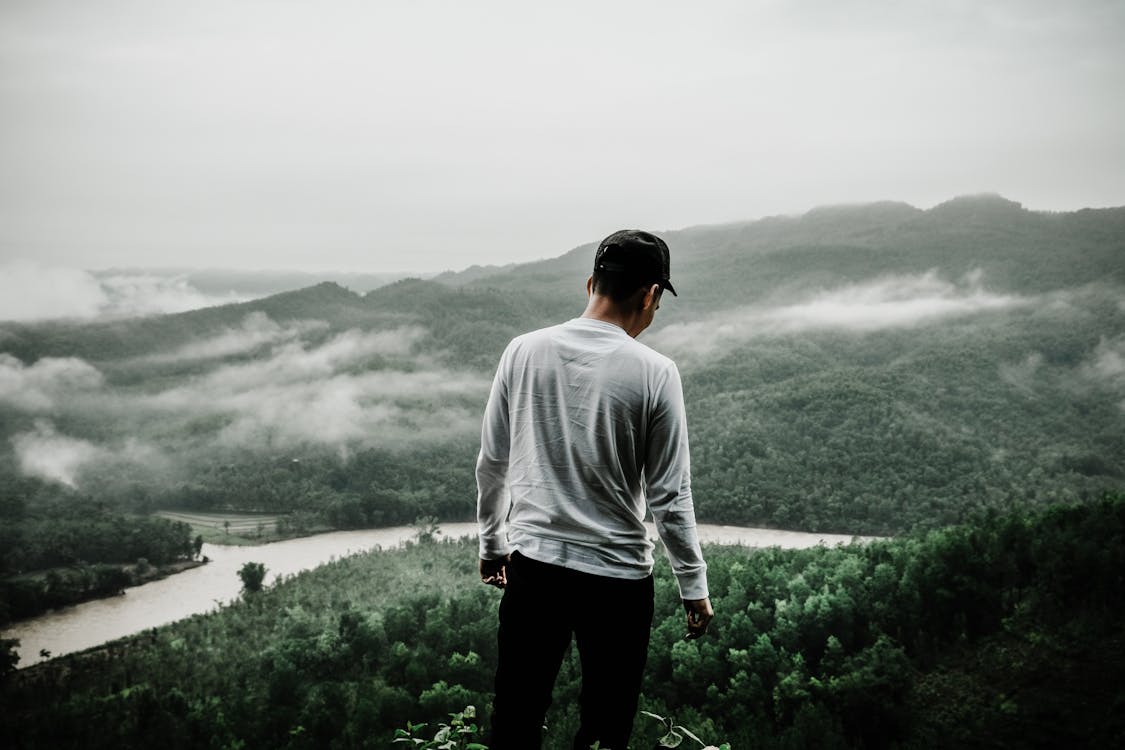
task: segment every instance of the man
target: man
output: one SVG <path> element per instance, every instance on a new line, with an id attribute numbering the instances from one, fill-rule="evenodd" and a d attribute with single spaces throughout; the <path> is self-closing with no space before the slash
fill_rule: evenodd
<path id="1" fill-rule="evenodd" d="M 581 725 L 573 747 L 626 749 L 637 705 L 653 614 L 652 548 L 642 522 L 648 506 L 669 556 L 687 615 L 687 638 L 701 637 L 713 616 L 696 529 L 691 491 L 687 432 L 680 377 L 674 362 L 635 340 L 651 323 L 665 289 L 675 295 L 669 276 L 669 250 L 664 241 L 647 232 L 623 230 L 606 237 L 596 252 L 593 275 L 587 280 L 588 305 L 582 317 L 515 338 L 502 355 L 485 411 L 477 469 L 481 581 L 506 589 L 500 606 L 499 653 L 492 730 L 493 750 L 529 750 L 541 746 L 541 729 L 559 667 L 573 634 L 582 664 Z"/>

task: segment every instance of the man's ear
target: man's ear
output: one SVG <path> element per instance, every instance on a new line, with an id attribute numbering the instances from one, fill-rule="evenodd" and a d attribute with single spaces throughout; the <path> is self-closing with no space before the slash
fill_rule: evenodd
<path id="1" fill-rule="evenodd" d="M 659 284 L 652 284 L 647 290 L 643 298 L 642 308 L 647 310 L 648 308 L 653 307 L 657 304 L 662 290 Z"/>
<path id="2" fill-rule="evenodd" d="M 586 284 L 586 290 L 588 298 L 592 295 L 593 291 L 593 277 L 592 275 L 588 277 Z"/>

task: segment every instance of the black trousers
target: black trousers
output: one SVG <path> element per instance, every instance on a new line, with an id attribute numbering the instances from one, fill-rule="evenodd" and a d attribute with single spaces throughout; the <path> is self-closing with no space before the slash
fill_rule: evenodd
<path id="1" fill-rule="evenodd" d="M 580 704 L 581 724 L 573 748 L 586 750 L 596 741 L 609 750 L 626 750 L 635 716 L 653 617 L 653 577 L 637 580 L 620 579 L 588 574 L 533 560 L 515 552 L 507 568 L 507 586 L 500 605 L 499 653 L 491 739 L 491 750 L 534 750 L 541 747 L 541 730 L 559 668 L 573 636 L 577 643 L 582 671 Z"/>

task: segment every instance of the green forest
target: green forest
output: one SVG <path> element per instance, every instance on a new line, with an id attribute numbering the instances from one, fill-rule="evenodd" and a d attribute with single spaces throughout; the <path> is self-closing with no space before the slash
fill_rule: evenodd
<path id="1" fill-rule="evenodd" d="M 697 509 L 703 520 L 831 532 L 883 534 L 960 522 L 978 508 L 1078 500 L 1125 487 L 1125 311 L 1125 208 L 1057 214 L 1033 212 L 996 195 L 953 199 L 926 212 L 898 203 L 817 209 L 802 216 L 668 232 L 680 297 L 668 300 L 643 340 L 676 359 L 683 373 L 694 455 Z M 294 528 L 371 526 L 409 522 L 420 514 L 465 520 L 473 513 L 472 469 L 480 414 L 498 354 L 512 336 L 580 314 L 592 246 L 583 246 L 554 259 L 498 269 L 475 268 L 429 281 L 405 279 L 361 295 L 328 283 L 248 302 L 182 313 L 98 322 L 0 323 L 0 495 L 10 517 L 36 513 L 43 499 L 97 503 L 129 514 L 171 509 L 293 513 Z M 62 458 L 40 461 L 47 450 Z"/>
<path id="2" fill-rule="evenodd" d="M 706 550 L 717 619 L 709 636 L 686 642 L 674 580 L 663 561 L 657 569 L 657 611 L 641 708 L 673 719 L 707 741 L 746 748 L 1114 747 L 1125 741 L 1125 632 L 1125 496 L 1028 512 L 986 512 L 965 524 L 869 544 L 794 550 L 711 547 Z M 12 747 L 389 748 L 395 731 L 410 722 L 438 722 L 472 704 L 486 726 L 494 656 L 497 592 L 476 582 L 474 541 L 409 543 L 404 549 L 348 557 L 293 577 L 225 608 L 78 654 L 3 674 L 0 731 Z M 577 663 L 572 654 L 563 665 L 548 723 L 546 748 L 567 748 L 576 723 Z M 662 726 L 642 716 L 635 725 L 633 747 L 653 747 Z"/>
<path id="3" fill-rule="evenodd" d="M 14 503 L 10 501 L 0 507 L 0 626 L 56 608 L 94 598 L 120 594 L 125 588 L 189 567 L 199 555 L 203 539 L 193 538 L 189 525 L 147 515 L 127 514 L 96 506 L 59 499 L 43 500 L 32 514 L 23 513 L 22 504 Z"/>
<path id="4" fill-rule="evenodd" d="M 694 503 L 700 522 L 893 537 L 867 546 L 789 552 L 719 547 L 708 550 L 718 620 L 714 634 L 698 644 L 680 641 L 680 614 L 667 568 L 658 570 L 663 611 L 655 630 L 643 706 L 712 742 L 744 747 L 1046 747 L 1122 743 L 1122 503 L 1125 486 L 1125 207 L 1048 214 L 987 194 L 953 199 L 926 211 L 897 202 L 821 208 L 805 214 L 666 232 L 678 297 L 667 299 L 642 341 L 675 359 L 683 376 L 691 440 Z M 592 244 L 544 261 L 396 281 L 360 294 L 332 282 L 186 313 L 86 321 L 0 322 L 0 625 L 198 564 L 202 539 L 186 524 L 160 517 L 158 511 L 253 514 L 277 519 L 273 538 L 340 529 L 472 520 L 480 418 L 498 356 L 512 336 L 581 314 Z M 433 723 L 474 704 L 487 724 L 496 594 L 475 583 L 473 544 L 422 543 L 405 549 L 347 558 L 244 597 L 238 604 L 85 653 L 18 670 L 5 643 L 2 730 L 15 746 L 382 747 L 408 721 Z M 550 721 L 552 746 L 563 747 L 575 721 L 576 664 L 567 661 Z M 636 746 L 652 746 L 662 726 L 642 716 Z"/>
<path id="5" fill-rule="evenodd" d="M 1059 214 L 1032 212 L 995 195 L 955 199 L 925 212 L 897 203 L 819 209 L 797 216 L 668 232 L 680 296 L 667 302 L 643 340 L 676 359 L 683 374 L 691 436 L 696 510 L 701 521 L 827 532 L 888 535 L 964 522 L 980 509 L 1020 509 L 1094 498 L 1125 485 L 1125 208 Z M 412 523 L 418 517 L 471 521 L 474 512 L 473 471 L 481 411 L 498 354 L 513 335 L 579 314 L 592 246 L 583 246 L 554 259 L 499 269 L 477 268 L 427 281 L 404 279 L 361 295 L 329 282 L 248 302 L 176 314 L 89 322 L 0 323 L 0 539 L 3 543 L 0 613 L 35 611 L 12 600 L 13 581 L 45 580 L 47 559 L 67 557 L 66 565 L 164 560 L 169 554 L 132 553 L 127 531 L 157 510 L 280 513 L 285 534 Z M 121 530 L 120 551 L 74 551 L 42 532 L 62 515 L 82 516 L 91 507 Z M 121 576 L 102 570 L 102 583 L 74 589 L 114 591 Z"/>

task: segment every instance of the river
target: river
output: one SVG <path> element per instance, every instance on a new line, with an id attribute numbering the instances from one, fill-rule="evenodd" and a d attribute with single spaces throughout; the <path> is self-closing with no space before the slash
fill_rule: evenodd
<path id="1" fill-rule="evenodd" d="M 31 619 L 14 623 L 3 631 L 3 637 L 20 639 L 20 668 L 42 661 L 41 649 L 57 656 L 94 646 L 219 607 L 240 596 L 241 582 L 236 572 L 248 561 L 262 562 L 267 568 L 266 585 L 275 582 L 277 578 L 310 569 L 337 558 L 378 548 L 393 548 L 417 534 L 416 527 L 405 527 L 333 532 L 257 546 L 203 545 L 202 552 L 211 563 L 129 589 L 124 596 L 95 600 L 59 609 Z M 738 544 L 754 547 L 804 548 L 821 544 L 832 545 L 871 538 L 702 524 L 698 530 L 703 543 Z M 440 535 L 452 538 L 476 535 L 476 523 L 442 523 Z M 650 537 L 655 538 L 655 531 L 649 523 Z"/>

